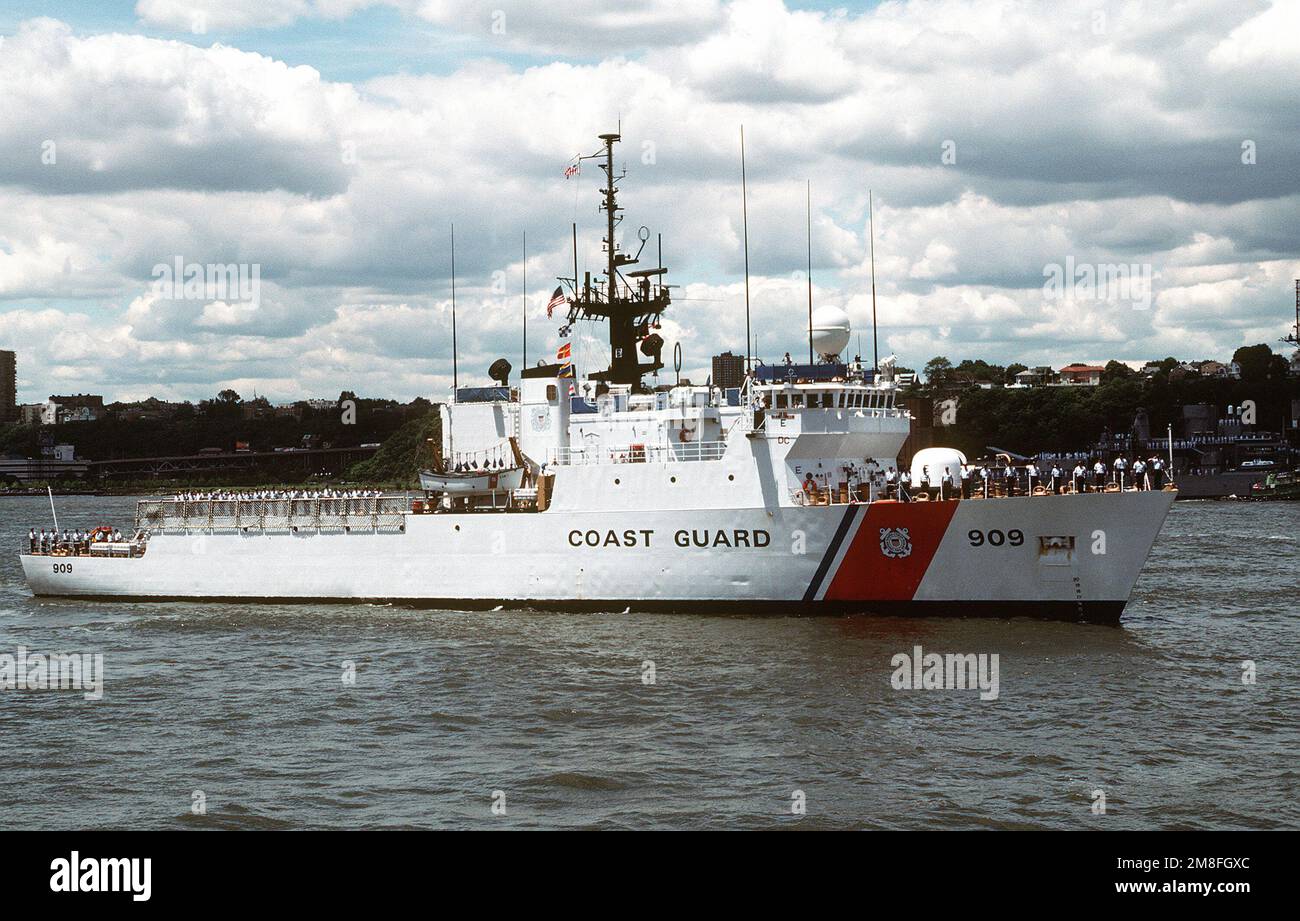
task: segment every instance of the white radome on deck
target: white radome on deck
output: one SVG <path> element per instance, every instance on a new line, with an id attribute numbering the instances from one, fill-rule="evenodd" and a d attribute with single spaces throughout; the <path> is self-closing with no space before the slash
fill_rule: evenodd
<path id="1" fill-rule="evenodd" d="M 945 472 L 949 473 L 952 485 L 960 485 L 961 468 L 968 462 L 965 455 L 956 449 L 940 447 L 922 449 L 916 452 L 911 461 L 910 472 L 910 481 L 912 487 L 937 487 L 941 484 Z"/>

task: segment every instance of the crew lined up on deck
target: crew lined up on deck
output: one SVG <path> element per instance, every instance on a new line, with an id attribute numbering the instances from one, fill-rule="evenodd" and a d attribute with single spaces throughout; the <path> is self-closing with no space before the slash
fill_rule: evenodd
<path id="1" fill-rule="evenodd" d="M 957 483 L 951 467 L 943 466 L 934 471 L 927 465 L 922 468 L 918 485 L 911 485 L 911 478 L 891 466 L 883 469 L 868 461 L 865 479 L 856 471 L 845 467 L 847 482 L 858 481 L 859 488 L 854 501 L 863 501 L 862 492 L 874 499 L 914 500 L 922 492 L 926 498 L 946 499 L 1026 495 L 1053 495 L 1114 490 L 1161 490 L 1165 484 L 1166 462 L 1159 456 L 1129 461 L 1121 455 L 1109 467 L 1099 458 L 1089 466 L 1080 460 L 1070 472 L 1056 462 L 1049 468 L 1041 468 L 1032 459 L 1023 465 L 961 464 Z M 819 483 L 809 471 L 800 485 L 806 501 L 820 501 L 835 490 Z"/>
<path id="2" fill-rule="evenodd" d="M 39 531 L 33 527 L 29 532 L 29 542 L 30 552 L 36 554 L 47 554 L 59 551 L 74 555 L 87 553 L 91 543 L 109 542 L 120 543 L 124 540 L 121 530 L 103 528 L 92 531 L 84 531 L 79 529 L 56 531 L 52 529 L 48 532 L 42 527 Z"/>
<path id="3" fill-rule="evenodd" d="M 384 494 L 379 490 L 344 490 L 325 489 L 321 490 L 261 490 L 234 492 L 226 491 L 204 492 L 188 492 L 175 494 L 173 500 L 178 502 L 231 501 L 267 501 L 290 500 L 379 498 Z"/>

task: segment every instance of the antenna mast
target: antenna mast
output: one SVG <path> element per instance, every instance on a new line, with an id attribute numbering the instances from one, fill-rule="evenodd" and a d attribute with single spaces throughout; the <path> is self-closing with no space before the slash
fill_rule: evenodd
<path id="1" fill-rule="evenodd" d="M 596 159 L 606 176 L 606 186 L 601 190 L 602 208 L 606 213 L 606 276 L 603 288 L 577 282 L 576 225 L 574 295 L 570 302 L 568 321 L 570 325 L 580 320 L 608 320 L 611 362 L 606 370 L 587 375 L 594 380 L 640 387 L 644 374 L 657 372 L 662 367 L 661 352 L 663 340 L 650 329 L 657 328 L 659 315 L 670 305 L 669 289 L 660 280 L 668 269 L 661 267 L 627 272 L 626 281 L 620 273 L 621 267 L 637 263 L 649 237 L 649 228 L 642 227 L 638 234 L 641 245 L 634 256 L 619 252 L 614 231 L 621 218 L 617 197 L 617 183 L 624 175 L 614 173 L 613 145 L 621 139 L 618 133 L 599 135 L 604 147 L 600 152 L 580 159 Z M 638 345 L 641 353 L 652 358 L 649 364 L 641 364 L 638 358 Z"/>
<path id="2" fill-rule="evenodd" d="M 454 226 L 454 222 L 451 226 L 451 295 L 453 350 L 453 391 L 458 387 L 458 367 L 457 344 L 456 313 L 455 259 Z"/>
<path id="3" fill-rule="evenodd" d="M 869 189 L 869 224 L 872 304 L 873 338 L 873 368 L 878 376 L 879 370 L 876 299 L 876 291 L 874 257 L 874 222 L 872 193 Z"/>
<path id="4" fill-rule="evenodd" d="M 1296 322 L 1294 328 L 1293 334 L 1285 337 L 1281 341 L 1293 344 L 1300 347 L 1300 279 L 1296 279 L 1295 285 L 1296 291 Z"/>
<path id="5" fill-rule="evenodd" d="M 526 230 L 523 234 L 522 293 L 522 318 L 523 340 L 523 356 L 521 369 L 527 369 L 527 363 L 527 257 Z"/>
<path id="6" fill-rule="evenodd" d="M 740 127 L 740 138 L 742 177 L 742 213 L 744 257 L 745 287 L 746 345 L 746 373 L 749 373 L 752 363 L 750 315 L 749 267 L 747 225 L 747 190 L 743 123 Z"/>
<path id="7" fill-rule="evenodd" d="M 809 365 L 814 365 L 813 332 L 813 295 L 811 273 L 811 204 L 810 179 L 807 183 L 807 275 L 808 297 L 808 331 Z"/>

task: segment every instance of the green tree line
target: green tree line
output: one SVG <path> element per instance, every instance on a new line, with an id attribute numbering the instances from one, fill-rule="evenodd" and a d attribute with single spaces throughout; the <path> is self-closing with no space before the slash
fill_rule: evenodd
<path id="1" fill-rule="evenodd" d="M 1250 400 L 1256 405 L 1256 430 L 1284 432 L 1289 424 L 1292 400 L 1300 399 L 1300 378 L 1288 374 L 1287 361 L 1263 344 L 1239 349 L 1233 357 L 1241 366 L 1241 379 L 1198 376 L 1182 372 L 1176 359 L 1166 358 L 1149 378 L 1118 362 L 1109 362 L 1098 386 L 1036 387 L 1025 389 L 982 389 L 962 377 L 960 384 L 953 373 L 962 368 L 985 376 L 975 379 L 1002 382 L 1015 377 L 1011 368 L 964 362 L 955 366 L 940 356 L 927 364 L 927 380 L 906 392 L 936 400 L 957 399 L 956 424 L 945 428 L 943 440 L 972 456 L 982 455 L 990 444 L 1027 454 L 1049 451 L 1083 451 L 1095 445 L 1105 434 L 1124 435 L 1131 431 L 1139 409 L 1147 411 L 1152 437 L 1160 437 L 1172 423 L 1176 435 L 1181 434 L 1182 406 L 1193 404 L 1214 404 L 1221 412 Z"/>

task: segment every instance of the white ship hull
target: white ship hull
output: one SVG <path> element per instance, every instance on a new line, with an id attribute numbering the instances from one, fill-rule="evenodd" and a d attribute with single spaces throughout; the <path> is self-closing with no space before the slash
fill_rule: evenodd
<path id="1" fill-rule="evenodd" d="M 796 608 L 801 610 L 1037 616 L 1096 621 L 1117 621 L 1176 493 L 1170 491 L 937 502 L 664 511 L 553 511 L 513 514 L 408 514 L 400 531 L 160 533 L 151 538 L 144 556 L 128 559 L 22 555 L 22 566 L 36 595 L 136 598 L 357 599 L 476 605 L 492 603 L 689 610 Z"/>

